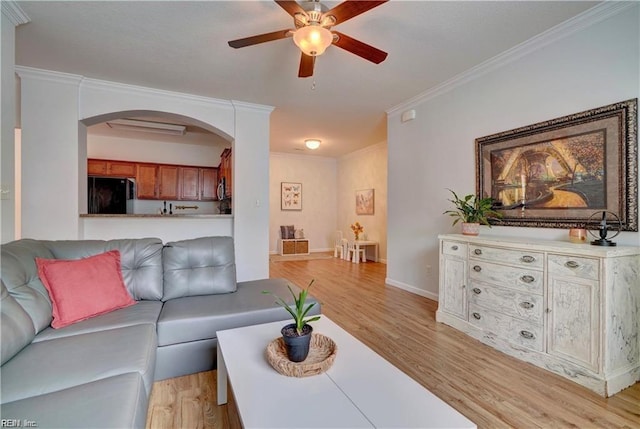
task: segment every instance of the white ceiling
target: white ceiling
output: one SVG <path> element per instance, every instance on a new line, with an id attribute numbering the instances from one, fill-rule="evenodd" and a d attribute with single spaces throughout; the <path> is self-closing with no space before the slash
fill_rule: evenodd
<path id="1" fill-rule="evenodd" d="M 387 139 L 385 111 L 596 5 L 598 2 L 568 1 L 405 1 L 393 0 L 335 27 L 335 29 L 389 53 L 387 60 L 377 66 L 333 45 L 317 60 L 313 78 L 301 79 L 297 77 L 300 54 L 290 38 L 235 50 L 229 47 L 226 41 L 293 27 L 292 18 L 273 1 L 56 1 L 17 1 L 32 21 L 16 29 L 16 64 L 82 75 L 88 77 L 218 98 L 272 105 L 270 145 L 272 151 L 300 153 L 336 157 Z M 314 152 L 304 148 L 304 138 L 320 138 L 324 143 Z M 330 9 L 341 2 L 322 1 Z"/>

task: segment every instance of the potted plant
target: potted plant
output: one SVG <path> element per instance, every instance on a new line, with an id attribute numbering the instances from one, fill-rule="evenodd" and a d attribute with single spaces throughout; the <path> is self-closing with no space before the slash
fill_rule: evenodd
<path id="1" fill-rule="evenodd" d="M 289 360 L 293 362 L 301 362 L 305 360 L 309 352 L 311 336 L 313 329 L 308 323 L 319 320 L 321 316 L 314 316 L 309 318 L 305 318 L 309 311 L 315 306 L 315 302 L 306 305 L 306 300 L 309 290 L 314 282 L 313 279 L 306 288 L 301 290 L 297 296 L 288 284 L 288 288 L 295 302 L 295 306 L 293 309 L 286 301 L 269 291 L 263 291 L 262 293 L 273 295 L 276 299 L 276 303 L 282 306 L 290 313 L 293 318 L 294 322 L 283 327 L 281 332 Z"/>
<path id="2" fill-rule="evenodd" d="M 455 226 L 458 222 L 462 221 L 462 234 L 467 235 L 479 235 L 479 225 L 482 224 L 491 227 L 488 219 L 492 217 L 499 218 L 503 216 L 493 209 L 493 199 L 488 197 L 482 198 L 472 194 L 467 195 L 461 198 L 453 191 L 449 189 L 453 196 L 449 201 L 455 205 L 455 210 L 447 210 L 442 214 L 448 214 L 455 218 L 452 225 Z"/>

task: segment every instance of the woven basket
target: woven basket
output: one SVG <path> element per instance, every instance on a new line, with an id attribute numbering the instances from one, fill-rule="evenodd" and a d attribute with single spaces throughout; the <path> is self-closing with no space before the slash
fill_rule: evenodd
<path id="1" fill-rule="evenodd" d="M 284 342 L 282 337 L 277 338 L 270 342 L 266 349 L 266 355 L 267 359 L 273 368 L 281 374 L 293 377 L 306 377 L 320 374 L 328 370 L 332 365 L 335 359 L 337 351 L 337 346 L 333 340 L 321 334 L 313 333 L 310 342 L 310 349 L 309 354 L 305 360 L 301 362 L 292 362 L 288 359 Z"/>

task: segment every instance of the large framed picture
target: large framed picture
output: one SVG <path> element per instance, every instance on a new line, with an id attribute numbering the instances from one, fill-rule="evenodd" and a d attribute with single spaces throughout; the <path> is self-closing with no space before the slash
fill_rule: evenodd
<path id="1" fill-rule="evenodd" d="M 593 213 L 605 211 L 615 214 L 620 220 L 622 231 L 638 231 L 638 176 L 637 99 L 633 99 L 476 139 L 476 185 L 478 196 L 494 198 L 494 208 L 504 216 L 491 222 L 501 225 L 559 228 L 584 227 L 595 229 L 602 219 Z M 617 218 L 607 213 L 607 219 L 617 224 Z"/>
<path id="2" fill-rule="evenodd" d="M 302 183 L 281 182 L 281 210 L 302 210 Z"/>

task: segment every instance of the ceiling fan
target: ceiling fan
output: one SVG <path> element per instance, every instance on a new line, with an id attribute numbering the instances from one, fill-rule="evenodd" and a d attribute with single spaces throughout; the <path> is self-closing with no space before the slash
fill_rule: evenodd
<path id="1" fill-rule="evenodd" d="M 302 4 L 289 0 L 275 0 L 276 3 L 294 18 L 295 30 L 287 29 L 230 41 L 227 43 L 234 49 L 291 37 L 302 52 L 298 77 L 309 77 L 313 75 L 315 57 L 322 54 L 328 46 L 332 44 L 374 63 L 378 64 L 385 60 L 388 54 L 381 50 L 357 40 L 337 31 L 330 31 L 331 28 L 384 3 L 389 0 L 370 1 L 348 0 L 328 10 L 317 0 L 310 0 Z"/>

